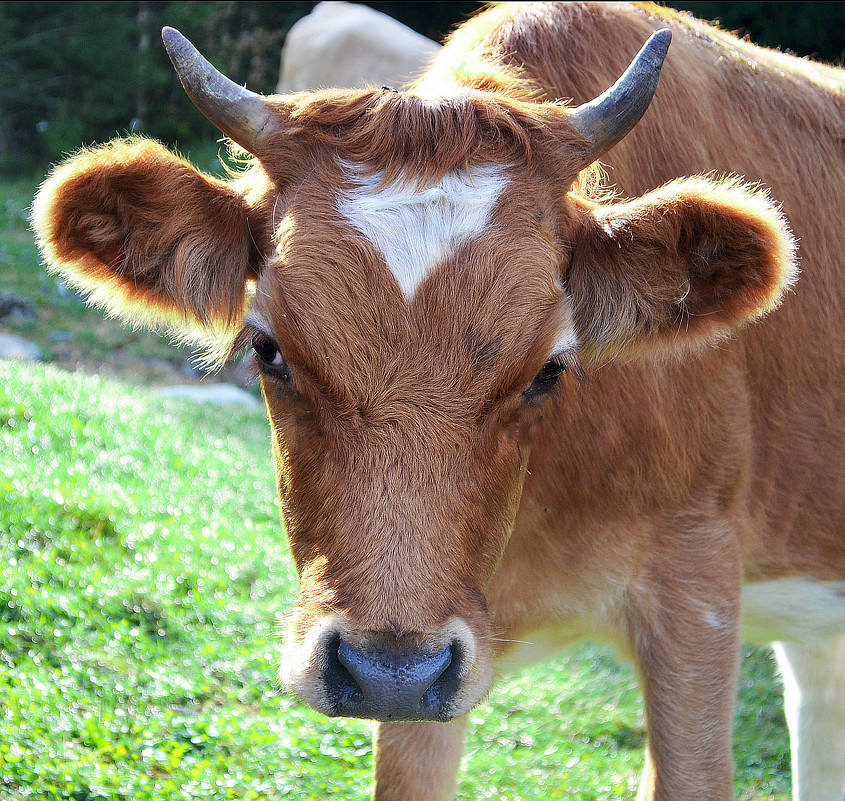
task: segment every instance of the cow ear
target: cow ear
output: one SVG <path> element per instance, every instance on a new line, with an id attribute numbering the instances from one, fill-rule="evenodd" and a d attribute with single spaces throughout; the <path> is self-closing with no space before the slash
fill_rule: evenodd
<path id="1" fill-rule="evenodd" d="M 92 302 L 129 321 L 155 326 L 162 323 L 182 329 L 199 326 L 207 334 L 228 334 L 243 317 L 247 281 L 256 275 L 258 255 L 251 231 L 249 207 L 243 194 L 232 184 L 206 176 L 156 142 L 138 139 L 117 141 L 102 147 L 85 150 L 57 168 L 40 189 L 33 204 L 33 225 L 47 265 L 89 296 Z"/>
<path id="2" fill-rule="evenodd" d="M 603 358 L 647 352 L 669 353 L 685 351 L 729 335 L 741 325 L 773 309 L 796 278 L 795 243 L 782 214 L 765 193 L 734 180 L 717 181 L 702 177 L 677 180 L 632 202 L 586 208 L 573 247 L 567 282 L 575 326 L 586 355 Z"/>

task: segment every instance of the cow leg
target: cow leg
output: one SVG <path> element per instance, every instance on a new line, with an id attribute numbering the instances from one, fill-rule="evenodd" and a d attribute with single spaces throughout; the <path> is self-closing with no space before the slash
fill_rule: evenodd
<path id="1" fill-rule="evenodd" d="M 646 767 L 637 801 L 731 801 L 734 797 L 732 743 L 732 730 L 739 652 L 738 625 L 734 625 L 714 638 L 706 631 L 689 632 L 686 642 L 681 637 L 657 638 L 651 633 L 640 663 L 648 724 L 648 749 Z"/>
<path id="2" fill-rule="evenodd" d="M 783 677 L 786 718 L 790 730 L 793 792 L 793 801 L 842 801 L 845 791 L 845 637 L 819 644 L 809 645 L 782 642 L 773 645 Z"/>
<path id="3" fill-rule="evenodd" d="M 629 589 L 632 602 L 629 635 L 634 648 L 644 694 L 648 729 L 648 748 L 646 768 L 637 801 L 734 801 L 732 735 L 739 657 L 739 560 L 731 568 L 729 555 L 716 565 L 712 556 L 697 563 L 695 573 L 683 571 L 684 563 L 675 558 L 674 571 L 667 566 L 668 557 L 661 557 L 662 576 L 656 572 L 639 577 Z"/>
<path id="4" fill-rule="evenodd" d="M 449 801 L 454 798 L 458 770 L 463 750 L 467 718 L 464 716 L 446 723 L 426 722 L 400 723 L 381 723 L 377 725 L 375 740 L 375 776 L 374 801 Z"/>

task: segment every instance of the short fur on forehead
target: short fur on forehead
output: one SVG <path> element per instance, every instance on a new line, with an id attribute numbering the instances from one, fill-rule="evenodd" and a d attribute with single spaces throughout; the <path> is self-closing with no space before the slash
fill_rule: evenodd
<path id="1" fill-rule="evenodd" d="M 587 142 L 569 126 L 562 103 L 528 103 L 497 94 L 463 89 L 457 93 L 429 100 L 412 94 L 370 89 L 366 90 L 326 90 L 270 100 L 285 121 L 282 132 L 270 137 L 258 157 L 274 176 L 285 173 L 290 164 L 302 162 L 303 149 L 326 146 L 348 162 L 362 163 L 382 172 L 387 183 L 401 176 L 425 184 L 439 181 L 450 171 L 482 163 L 530 164 L 551 159 L 558 163 L 565 153 L 569 163 L 559 165 L 561 180 L 574 181 L 578 176 L 579 158 Z"/>

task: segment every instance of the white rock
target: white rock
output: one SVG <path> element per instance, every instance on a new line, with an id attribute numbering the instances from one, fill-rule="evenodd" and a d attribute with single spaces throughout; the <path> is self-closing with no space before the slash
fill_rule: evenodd
<path id="1" fill-rule="evenodd" d="M 330 87 L 344 87 L 349 88 L 385 85 L 398 88 L 420 75 L 441 46 L 394 19 L 365 5 L 346 2 L 320 2 L 312 12 L 295 23 L 287 34 L 282 52 L 281 73 L 276 92 L 280 94 Z"/>
<path id="2" fill-rule="evenodd" d="M 0 333 L 0 359 L 7 359 L 27 361 L 43 361 L 44 355 L 39 347 L 21 337 L 12 334 Z"/>
<path id="3" fill-rule="evenodd" d="M 226 405 L 231 404 L 240 405 L 250 408 L 258 408 L 262 406 L 261 402 L 250 393 L 234 385 L 225 383 L 202 385 L 177 385 L 161 388 L 156 393 L 163 397 L 185 399 L 199 403 L 206 403 L 216 405 Z"/>

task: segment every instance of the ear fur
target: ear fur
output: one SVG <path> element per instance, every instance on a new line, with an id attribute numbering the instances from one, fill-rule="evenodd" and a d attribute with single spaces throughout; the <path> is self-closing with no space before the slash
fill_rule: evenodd
<path id="1" fill-rule="evenodd" d="M 745 323 L 774 309 L 797 277 L 795 243 L 783 215 L 764 192 L 732 179 L 718 181 L 703 177 L 680 179 L 631 202 L 586 208 L 579 233 L 575 238 L 567 280 L 576 330 L 585 354 L 598 358 L 643 352 L 680 353 L 728 336 Z"/>
<path id="2" fill-rule="evenodd" d="M 46 265 L 89 296 L 92 302 L 129 321 L 154 326 L 164 323 L 182 328 L 198 324 L 207 332 L 227 333 L 238 324 L 243 314 L 247 280 L 256 274 L 257 253 L 251 237 L 247 205 L 242 194 L 226 182 L 203 175 L 155 141 L 130 138 L 83 151 L 58 167 L 41 187 L 33 203 L 33 225 Z"/>

